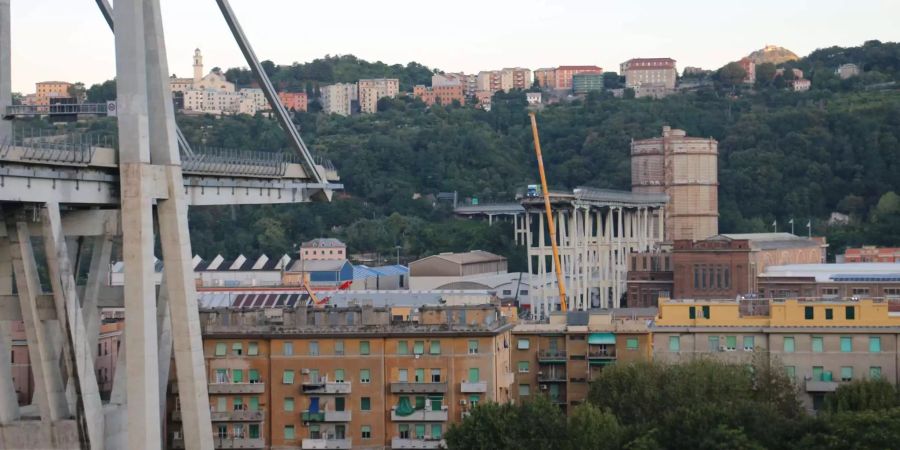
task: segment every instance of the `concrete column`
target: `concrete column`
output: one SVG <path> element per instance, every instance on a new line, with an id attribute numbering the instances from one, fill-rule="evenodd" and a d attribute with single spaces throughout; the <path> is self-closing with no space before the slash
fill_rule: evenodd
<path id="1" fill-rule="evenodd" d="M 5 114 L 5 108 L 12 104 L 11 85 L 11 31 L 10 0 L 0 0 L 0 106 L 4 111 L 1 112 Z M 11 135 L 11 122 L 0 119 L 0 143 L 2 143 L 7 137 Z"/>
<path id="2" fill-rule="evenodd" d="M 81 398 L 81 414 L 87 430 L 88 443 L 92 449 L 102 449 L 104 445 L 104 418 L 94 366 L 94 351 L 95 343 L 90 343 L 86 335 L 83 312 L 79 306 L 72 263 L 69 259 L 69 250 L 63 233 L 58 203 L 48 203 L 42 214 L 44 237 L 48 270 L 58 317 L 64 336 L 63 342 L 64 358 L 75 378 L 71 383 L 76 386 Z"/>
<path id="3" fill-rule="evenodd" d="M 164 273 L 157 301 L 157 322 L 159 339 L 158 343 L 159 347 L 159 370 L 160 419 L 164 422 L 165 420 L 167 390 L 173 350 L 173 340 L 168 297 L 168 290 L 165 275 Z M 165 435 L 163 439 L 165 442 Z"/>
<path id="4" fill-rule="evenodd" d="M 99 338 L 100 316 L 98 307 L 99 293 L 108 279 L 110 258 L 113 243 L 111 234 L 103 234 L 94 238 L 87 283 L 84 290 L 84 297 L 82 301 L 82 312 L 84 317 L 86 338 L 93 357 L 97 357 L 97 343 Z"/>
<path id="5" fill-rule="evenodd" d="M 34 399 L 42 420 L 47 423 L 55 422 L 67 417 L 68 407 L 65 396 L 64 385 L 59 372 L 58 353 L 55 351 L 51 336 L 50 325 L 40 319 L 37 308 L 37 296 L 41 293 L 41 289 L 28 226 L 26 222 L 17 222 L 14 230 L 10 229 L 11 247 L 11 257 L 14 269 L 21 310 L 25 327 L 32 372 L 35 385 Z"/>
<path id="6" fill-rule="evenodd" d="M 17 396 L 12 379 L 12 362 L 5 356 L 11 354 L 12 347 L 11 336 L 11 321 L 0 319 L 0 425 L 8 424 L 18 419 L 20 415 Z M 0 240 L 0 295 L 12 295 L 12 270 L 9 245 L 9 240 L 3 236 Z M 6 226 L 0 223 L 0 227 Z"/>

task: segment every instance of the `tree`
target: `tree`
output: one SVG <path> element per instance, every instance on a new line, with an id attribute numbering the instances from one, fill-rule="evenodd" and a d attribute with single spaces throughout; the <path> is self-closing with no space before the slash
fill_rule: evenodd
<path id="1" fill-rule="evenodd" d="M 275 63 L 270 60 L 265 60 L 260 63 L 266 75 L 271 78 L 276 74 L 277 69 Z"/>
<path id="2" fill-rule="evenodd" d="M 108 80 L 100 84 L 94 84 L 86 91 L 87 101 L 90 103 L 103 103 L 116 100 L 117 94 L 115 80 Z"/>
<path id="3" fill-rule="evenodd" d="M 568 448 L 572 450 L 613 450 L 621 448 L 624 431 L 613 414 L 602 410 L 590 404 L 582 404 L 575 408 L 568 420 Z"/>
<path id="4" fill-rule="evenodd" d="M 488 403 L 477 405 L 461 423 L 452 425 L 445 435 L 448 449 L 464 449 L 503 450 L 526 449 L 541 450 L 551 448 L 556 448 L 566 441 L 566 420 L 559 408 L 541 395 L 520 405 Z"/>
<path id="5" fill-rule="evenodd" d="M 756 65 L 755 71 L 756 77 L 756 86 L 761 87 L 770 86 L 775 76 L 776 70 L 776 66 L 772 63 L 767 62 L 760 64 Z"/>
<path id="6" fill-rule="evenodd" d="M 732 62 L 727 64 L 718 70 L 717 75 L 720 82 L 724 85 L 732 88 L 741 84 L 747 76 L 746 70 L 737 62 Z"/>
<path id="7" fill-rule="evenodd" d="M 832 413 L 885 410 L 900 407 L 900 401 L 896 388 L 885 380 L 863 380 L 841 385 L 832 395 L 826 397 L 825 410 Z"/>
<path id="8" fill-rule="evenodd" d="M 73 98 L 79 103 L 83 101 L 86 97 L 86 91 L 84 83 L 80 82 L 76 82 L 69 86 L 68 91 L 68 95 Z"/>

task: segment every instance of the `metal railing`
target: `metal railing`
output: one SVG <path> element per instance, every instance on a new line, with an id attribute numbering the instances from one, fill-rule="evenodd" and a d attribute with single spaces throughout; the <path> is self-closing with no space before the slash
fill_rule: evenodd
<path id="1" fill-rule="evenodd" d="M 182 154 L 182 168 L 185 173 L 235 175 L 266 177 L 284 177 L 288 164 L 297 162 L 295 156 L 280 152 L 251 151 L 217 148 L 198 148 L 194 147 L 193 154 Z"/>
<path id="2" fill-rule="evenodd" d="M 103 115 L 108 115 L 108 107 L 107 103 L 75 103 L 69 104 L 59 103 L 61 104 L 39 105 L 11 105 L 6 107 L 5 117 L 28 116 L 55 115 L 76 115 L 80 114 Z"/>
<path id="3" fill-rule="evenodd" d="M 35 129 L 23 129 L 13 128 L 11 135 L 6 138 L 0 147 L 0 158 L 6 158 L 13 147 L 23 148 L 21 158 L 29 161 L 86 165 L 90 163 L 97 147 L 108 147 L 113 148 L 117 146 L 115 137 L 101 134 L 73 132 L 61 132 L 57 130 Z"/>

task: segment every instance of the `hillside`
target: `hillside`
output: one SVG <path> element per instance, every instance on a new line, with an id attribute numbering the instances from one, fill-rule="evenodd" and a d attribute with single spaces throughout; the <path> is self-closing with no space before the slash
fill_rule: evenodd
<path id="1" fill-rule="evenodd" d="M 782 64 L 786 62 L 793 61 L 800 59 L 795 53 L 785 48 L 773 45 L 768 45 L 761 49 L 757 50 L 751 53 L 747 56 L 756 64 L 771 63 L 777 65 Z"/>

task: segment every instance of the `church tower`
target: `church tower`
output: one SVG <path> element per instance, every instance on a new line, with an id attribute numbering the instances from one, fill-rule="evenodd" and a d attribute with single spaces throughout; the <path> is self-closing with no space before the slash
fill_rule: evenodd
<path id="1" fill-rule="evenodd" d="M 193 81 L 195 85 L 199 84 L 203 76 L 203 65 L 201 52 L 199 48 L 195 50 L 193 61 L 194 60 L 193 68 L 194 70 L 194 76 Z"/>

